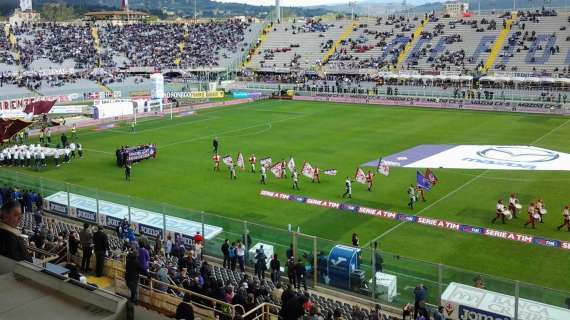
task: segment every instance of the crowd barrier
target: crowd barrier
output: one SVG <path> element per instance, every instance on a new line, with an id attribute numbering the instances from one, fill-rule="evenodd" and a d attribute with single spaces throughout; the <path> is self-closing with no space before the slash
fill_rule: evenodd
<path id="1" fill-rule="evenodd" d="M 440 305 L 442 294 L 451 282 L 470 286 L 483 282 L 487 290 L 519 298 L 543 303 L 561 308 L 568 308 L 570 292 L 543 287 L 538 284 L 532 284 L 446 265 L 428 262 L 383 251 L 377 251 L 373 246 L 359 248 L 359 272 L 363 277 L 348 277 L 348 285 L 339 286 L 332 281 L 326 267 L 326 261 L 331 251 L 342 243 L 288 230 L 208 213 L 108 192 L 98 189 L 84 187 L 24 174 L 9 170 L 0 170 L 0 184 L 33 190 L 39 193 L 45 198 L 55 194 L 67 194 L 71 201 L 71 193 L 122 206 L 145 209 L 159 215 L 179 217 L 193 221 L 204 227 L 208 225 L 219 227 L 222 231 L 211 238 L 205 240 L 203 254 L 216 258 L 224 258 L 220 249 L 225 238 L 234 241 L 240 239 L 250 248 L 262 243 L 279 255 L 284 266 L 287 254 L 292 254 L 304 262 L 308 271 L 308 286 L 348 293 L 398 308 L 414 300 L 413 288 L 420 282 L 430 289 L 427 300 L 431 305 Z M 372 280 L 372 274 L 379 270 L 397 280 L 396 294 L 387 294 L 384 287 Z M 246 262 L 248 267 L 253 267 L 253 254 L 246 253 Z M 538 314 L 536 319 L 544 319 Z M 69 217 L 74 220 L 79 217 Z"/>
<path id="2" fill-rule="evenodd" d="M 561 107 L 561 105 L 544 102 L 522 102 L 508 101 L 486 100 L 466 100 L 451 98 L 409 97 L 411 96 L 377 96 L 338 94 L 327 94 L 323 93 L 314 95 L 297 95 L 293 97 L 294 100 L 307 101 L 331 102 L 357 104 L 371 104 L 378 105 L 419 107 L 441 109 L 460 109 L 480 111 L 512 112 L 529 113 L 566 115 L 570 114 L 570 109 Z M 297 92 L 296 94 L 305 94 Z"/>

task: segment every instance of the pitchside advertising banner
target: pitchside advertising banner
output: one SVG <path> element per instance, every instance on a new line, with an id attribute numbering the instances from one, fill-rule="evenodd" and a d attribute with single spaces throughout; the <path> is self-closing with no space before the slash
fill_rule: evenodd
<path id="1" fill-rule="evenodd" d="M 409 168 L 435 168 L 468 169 L 509 170 L 539 170 L 562 171 L 570 171 L 570 154 L 532 146 L 510 146 L 488 145 L 421 145 L 383 158 L 394 165 Z M 376 166 L 376 162 L 368 162 L 366 166 Z"/>
<path id="2" fill-rule="evenodd" d="M 360 206 L 351 204 L 332 201 L 314 199 L 306 197 L 263 190 L 260 193 L 261 196 L 282 200 L 298 202 L 321 207 L 346 211 L 358 214 L 368 215 L 386 219 L 418 224 L 425 225 L 437 228 L 459 232 L 479 235 L 489 237 L 529 244 L 533 244 L 545 247 L 550 247 L 570 250 L 570 242 L 543 238 L 529 235 L 506 231 L 492 229 L 483 227 L 464 224 L 416 215 L 411 215 Z"/>
<path id="3" fill-rule="evenodd" d="M 67 192 L 58 192 L 49 196 L 44 199 L 44 209 L 52 213 L 62 216 L 91 223 L 97 223 L 115 230 L 121 223 L 123 219 L 129 216 L 129 207 L 106 201 L 99 201 L 98 206 L 96 199 L 80 195 L 69 193 L 69 206 Z M 145 235 L 151 237 L 164 237 L 163 233 L 164 219 L 162 214 L 148 211 L 136 208 L 130 208 L 131 216 L 131 224 L 134 225 L 135 233 Z M 201 223 L 166 215 L 166 226 L 167 234 L 177 235 L 181 236 L 184 241 L 188 243 L 198 231 L 202 234 L 202 225 Z M 208 225 L 204 225 L 204 237 L 211 240 L 224 230 L 220 227 Z"/>
<path id="4" fill-rule="evenodd" d="M 449 285 L 441 296 L 441 304 L 444 308 L 444 315 L 446 319 L 457 320 L 511 320 L 515 319 L 515 297 L 469 286 L 452 282 Z M 562 308 L 533 301 L 520 298 L 518 304 L 518 319 L 525 320 L 566 320 L 570 319 L 570 311 Z"/>

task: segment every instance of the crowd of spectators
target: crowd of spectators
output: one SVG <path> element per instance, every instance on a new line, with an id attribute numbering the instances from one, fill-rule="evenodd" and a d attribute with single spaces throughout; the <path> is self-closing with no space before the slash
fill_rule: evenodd
<path id="1" fill-rule="evenodd" d="M 110 56 L 121 56 L 127 59 L 120 64 L 115 61 L 109 61 L 105 66 L 126 66 L 130 67 L 155 66 L 213 67 L 219 66 L 221 58 L 228 58 L 233 54 L 247 51 L 249 43 L 244 43 L 246 32 L 251 32 L 251 22 L 246 22 L 236 19 L 219 22 L 209 22 L 194 24 L 153 24 L 137 23 L 120 26 L 114 25 L 107 25 L 101 28 L 101 50 Z"/>

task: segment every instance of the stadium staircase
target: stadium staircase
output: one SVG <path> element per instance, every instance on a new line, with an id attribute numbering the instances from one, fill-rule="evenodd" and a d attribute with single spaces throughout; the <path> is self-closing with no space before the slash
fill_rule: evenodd
<path id="1" fill-rule="evenodd" d="M 397 61 L 397 65 L 398 67 L 403 63 L 414 46 L 416 42 L 420 37 L 422 32 L 429 21 L 429 17 L 425 17 L 418 26 L 414 32 L 411 41 L 409 41 L 406 45 L 404 49 L 400 54 Z"/>
<path id="2" fill-rule="evenodd" d="M 95 49 L 97 53 L 97 55 L 100 55 L 100 40 L 98 34 L 98 30 L 96 26 L 94 26 L 91 28 L 91 32 L 93 39 L 93 44 Z M 99 68 L 101 66 L 101 62 L 99 58 L 98 64 Z"/>
<path id="3" fill-rule="evenodd" d="M 506 21 L 505 26 L 501 31 L 497 37 L 495 41 L 492 49 L 483 67 L 483 71 L 486 72 L 493 67 L 497 57 L 501 51 L 503 47 L 504 43 L 508 36 L 511 30 L 513 24 L 516 19 L 516 13 L 513 13 L 512 17 Z"/>
<path id="4" fill-rule="evenodd" d="M 350 26 L 350 27 L 345 30 L 336 41 L 332 47 L 327 51 L 324 57 L 323 56 L 322 64 L 326 64 L 332 55 L 336 52 L 337 48 L 341 45 L 344 40 L 348 39 L 348 38 L 352 33 L 354 29 L 357 25 L 355 21 L 353 21 Z"/>
<path id="5" fill-rule="evenodd" d="M 185 30 L 184 33 L 183 38 L 179 43 L 177 46 L 179 49 L 178 56 L 175 60 L 175 64 L 178 66 L 180 66 L 181 62 L 181 60 L 186 44 L 187 39 L 189 38 L 189 34 L 188 30 Z"/>
<path id="6" fill-rule="evenodd" d="M 253 61 L 253 57 L 259 54 L 260 54 L 263 43 L 267 40 L 269 32 L 271 32 L 271 27 L 272 26 L 268 25 L 264 28 L 263 28 L 261 33 L 259 37 L 259 40 L 254 50 L 253 54 L 251 54 L 250 58 L 244 62 L 243 67 L 246 68 L 250 67 Z"/>

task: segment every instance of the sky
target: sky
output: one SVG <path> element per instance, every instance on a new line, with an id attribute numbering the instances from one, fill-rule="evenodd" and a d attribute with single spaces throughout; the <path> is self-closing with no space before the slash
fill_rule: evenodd
<path id="1" fill-rule="evenodd" d="M 286 6 L 307 6 L 316 5 L 329 4 L 348 3 L 348 0 L 281 0 L 281 5 Z M 275 2 L 275 0 L 214 0 L 220 2 L 230 2 L 245 3 L 253 5 L 273 5 Z"/>

